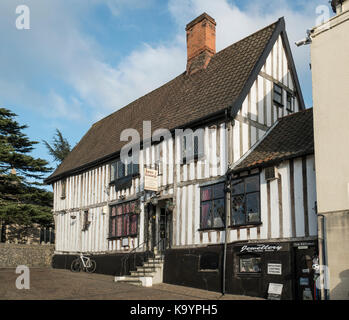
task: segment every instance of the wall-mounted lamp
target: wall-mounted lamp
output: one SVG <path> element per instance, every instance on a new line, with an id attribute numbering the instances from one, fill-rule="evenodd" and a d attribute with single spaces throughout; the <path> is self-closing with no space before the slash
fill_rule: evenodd
<path id="1" fill-rule="evenodd" d="M 70 218 L 74 220 L 75 218 L 76 220 L 76 215 L 71 215 Z"/>

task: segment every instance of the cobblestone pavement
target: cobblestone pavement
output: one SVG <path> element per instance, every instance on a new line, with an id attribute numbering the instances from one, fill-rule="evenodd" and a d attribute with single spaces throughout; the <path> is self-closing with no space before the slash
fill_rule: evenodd
<path id="1" fill-rule="evenodd" d="M 47 268 L 30 268 L 30 290 L 24 289 L 20 290 L 16 288 L 16 280 L 19 275 L 15 273 L 15 269 L 0 269 L 0 300 L 24 300 L 28 299 L 33 300 L 86 300 L 90 299 L 97 300 L 195 300 L 258 300 L 258 298 L 254 298 L 242 296 L 230 295 L 223 296 L 219 293 L 180 286 L 165 284 L 159 284 L 149 288 L 114 282 L 114 277 L 100 274 L 74 273 L 68 270 L 64 270 Z"/>

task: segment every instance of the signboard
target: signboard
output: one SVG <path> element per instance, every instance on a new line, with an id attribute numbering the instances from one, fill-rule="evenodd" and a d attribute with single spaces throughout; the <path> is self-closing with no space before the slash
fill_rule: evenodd
<path id="1" fill-rule="evenodd" d="M 262 244 L 259 244 L 255 245 L 246 245 L 242 246 L 240 251 L 241 253 L 244 252 L 250 253 L 255 252 L 270 252 L 279 251 L 282 249 L 282 245 L 274 245 Z"/>
<path id="2" fill-rule="evenodd" d="M 268 292 L 268 299 L 271 300 L 281 300 L 282 291 L 283 287 L 283 284 L 271 283 L 269 283 Z"/>
<path id="3" fill-rule="evenodd" d="M 144 189 L 149 191 L 153 191 L 157 192 L 158 190 L 158 183 L 157 170 L 145 168 L 144 171 Z"/>
<path id="4" fill-rule="evenodd" d="M 282 275 L 282 264 L 278 263 L 268 263 L 267 268 L 267 273 L 270 275 Z"/>

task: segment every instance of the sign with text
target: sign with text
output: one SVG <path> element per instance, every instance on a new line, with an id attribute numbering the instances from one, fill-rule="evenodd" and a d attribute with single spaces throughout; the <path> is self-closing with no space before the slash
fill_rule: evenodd
<path id="1" fill-rule="evenodd" d="M 282 265 L 278 263 L 268 263 L 267 268 L 267 273 L 270 275 L 282 275 Z"/>
<path id="2" fill-rule="evenodd" d="M 144 171 L 144 189 L 149 191 L 153 191 L 157 192 L 158 190 L 158 175 L 157 170 L 145 168 Z"/>
<path id="3" fill-rule="evenodd" d="M 281 300 L 282 291 L 283 287 L 283 284 L 273 283 L 269 283 L 268 292 L 268 299 L 271 300 Z"/>

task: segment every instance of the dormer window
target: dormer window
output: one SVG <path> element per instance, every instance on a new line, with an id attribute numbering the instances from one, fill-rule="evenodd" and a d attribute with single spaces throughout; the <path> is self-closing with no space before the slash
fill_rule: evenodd
<path id="1" fill-rule="evenodd" d="M 273 97 L 273 101 L 279 106 L 283 106 L 283 91 L 282 87 L 276 84 L 274 84 Z"/>

